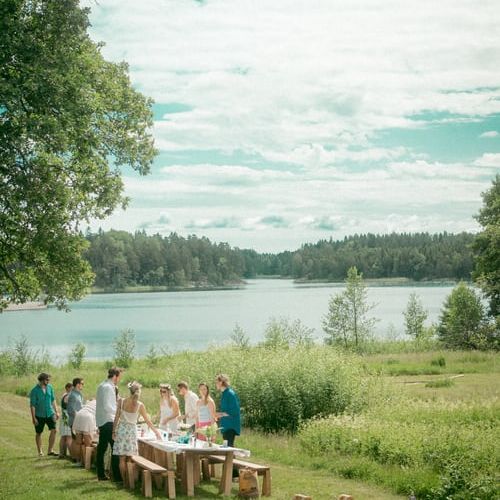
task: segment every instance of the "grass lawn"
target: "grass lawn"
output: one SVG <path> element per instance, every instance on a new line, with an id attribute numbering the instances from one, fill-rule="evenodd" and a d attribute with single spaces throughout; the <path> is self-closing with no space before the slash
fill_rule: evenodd
<path id="1" fill-rule="evenodd" d="M 118 487 L 114 484 L 98 482 L 94 472 L 89 472 L 66 461 L 51 457 L 37 457 L 34 441 L 34 432 L 32 427 L 26 398 L 3 392 L 0 397 L 3 414 L 0 424 L 0 498 L 11 499 L 63 499 L 74 500 L 75 498 L 114 499 L 141 497 L 139 488 L 133 493 Z M 351 493 L 357 500 L 368 499 L 399 499 L 403 498 L 373 485 L 341 478 L 325 470 L 315 470 L 308 465 L 309 461 L 301 452 L 295 440 L 277 436 L 270 438 L 255 432 L 247 432 L 239 439 L 239 446 L 251 448 L 255 460 L 271 464 L 273 499 L 290 500 L 295 493 L 307 493 L 317 500 L 337 498 L 340 493 Z M 219 498 L 215 481 L 210 484 L 204 484 L 196 490 L 196 498 Z M 43 438 L 43 443 L 45 452 L 48 435 L 45 431 Z M 237 489 L 235 484 L 233 491 L 236 497 Z M 187 498 L 179 494 L 177 498 Z"/>

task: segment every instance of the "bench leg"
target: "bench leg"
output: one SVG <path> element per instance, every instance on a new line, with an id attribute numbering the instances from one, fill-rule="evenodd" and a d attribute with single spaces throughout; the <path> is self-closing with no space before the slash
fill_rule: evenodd
<path id="1" fill-rule="evenodd" d="M 206 481 L 210 480 L 210 476 L 208 459 L 207 458 L 203 458 L 201 462 L 202 470 L 202 476 L 204 481 Z"/>
<path id="2" fill-rule="evenodd" d="M 90 470 L 91 468 L 92 455 L 93 451 L 93 447 L 85 447 L 84 465 L 86 470 Z"/>
<path id="3" fill-rule="evenodd" d="M 163 475 L 165 478 L 165 492 L 169 499 L 175 499 L 176 497 L 175 484 L 175 472 L 173 471 L 167 471 L 167 473 Z"/>
<path id="4" fill-rule="evenodd" d="M 262 495 L 265 496 L 271 496 L 271 474 L 270 470 L 266 470 L 264 473 L 263 482 Z"/>
<path id="5" fill-rule="evenodd" d="M 143 493 L 145 497 L 150 498 L 152 497 L 152 483 L 151 472 L 147 470 L 143 470 Z"/>
<path id="6" fill-rule="evenodd" d="M 135 490 L 136 472 L 136 467 L 134 463 L 130 461 L 130 462 L 127 463 L 128 477 L 128 486 L 131 490 Z"/>
<path id="7" fill-rule="evenodd" d="M 210 465 L 210 477 L 215 477 L 215 465 L 216 464 L 212 463 Z"/>
<path id="8" fill-rule="evenodd" d="M 161 490 L 162 486 L 163 477 L 159 474 L 154 474 L 153 476 L 155 484 L 155 487 L 159 490 Z"/>

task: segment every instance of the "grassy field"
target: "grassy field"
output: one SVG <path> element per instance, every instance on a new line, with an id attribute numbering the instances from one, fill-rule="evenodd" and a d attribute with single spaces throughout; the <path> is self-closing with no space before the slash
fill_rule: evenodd
<path id="1" fill-rule="evenodd" d="M 343 492 L 353 494 L 356 499 L 381 499 L 406 498 L 414 490 L 419 499 L 494 499 L 499 459 L 499 376 L 498 353 L 436 351 L 424 352 L 405 352 L 391 345 L 388 353 L 357 356 L 338 353 L 329 348 L 275 351 L 222 349 L 203 353 L 182 353 L 153 360 L 135 361 L 122 382 L 136 378 L 146 383 L 143 398 L 151 414 L 157 409 L 157 381 L 175 382 L 183 377 L 194 383 L 218 372 L 221 366 L 234 377 L 234 384 L 248 405 L 262 405 L 265 398 L 277 397 L 273 404 L 287 416 L 296 410 L 304 414 L 315 411 L 324 417 L 301 421 L 297 435 L 281 431 L 268 434 L 246 428 L 237 443 L 252 451 L 252 460 L 271 464 L 273 480 L 273 499 L 289 499 L 296 493 L 307 493 L 317 499 L 331 499 Z M 0 427 L 0 498 L 67 498 L 83 494 L 94 498 L 126 498 L 139 495 L 118 488 L 114 485 L 98 483 L 93 474 L 56 459 L 36 457 L 33 434 L 25 396 L 34 383 L 35 375 L 18 377 L 4 376 L 0 379 L 0 401 L 5 411 Z M 78 372 L 66 366 L 50 368 L 58 394 L 67 379 L 80 374 L 85 377 L 88 398 L 105 374 L 106 363 L 88 362 Z M 215 484 L 205 484 L 196 492 L 199 499 L 217 497 Z M 338 398 L 333 407 L 320 393 L 329 391 Z M 343 415 L 328 417 L 328 408 L 338 409 Z M 319 403 L 317 409 L 305 407 L 308 399 Z"/>
<path id="2" fill-rule="evenodd" d="M 65 499 L 72 500 L 76 497 L 98 499 L 121 499 L 141 497 L 139 488 L 134 492 L 130 492 L 112 483 L 97 482 L 94 471 L 89 472 L 66 461 L 50 457 L 39 458 L 36 454 L 33 429 L 31 425 L 26 398 L 5 392 L 0 394 L 0 402 L 4 410 L 0 425 L 0 498 L 11 499 Z M 392 494 L 387 490 L 357 481 L 345 479 L 326 471 L 314 470 L 303 457 L 298 448 L 289 449 L 288 452 L 280 448 L 286 439 L 276 437 L 270 440 L 266 437 L 254 432 L 247 432 L 239 441 L 239 446 L 248 446 L 252 451 L 254 460 L 271 464 L 273 487 L 273 499 L 290 499 L 295 493 L 306 492 L 318 499 L 334 498 L 343 492 L 349 492 L 359 499 L 399 499 L 403 497 Z M 210 484 L 202 484 L 196 491 L 196 498 L 219 498 L 215 481 Z M 237 484 L 233 489 L 235 498 L 237 493 Z M 44 434 L 44 448 L 46 445 L 47 433 Z M 178 498 L 188 498 L 179 493 Z M 276 447 L 272 453 L 272 441 Z M 159 499 L 165 497 L 156 492 Z"/>

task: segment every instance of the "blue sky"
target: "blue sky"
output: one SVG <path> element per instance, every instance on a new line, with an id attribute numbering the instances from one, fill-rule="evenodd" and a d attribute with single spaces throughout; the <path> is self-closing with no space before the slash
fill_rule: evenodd
<path id="1" fill-rule="evenodd" d="M 143 2 L 124 0 L 91 1 L 91 37 L 106 44 L 102 52 L 108 60 L 129 62 L 132 85 L 155 99 L 154 137 L 160 152 L 150 176 L 140 177 L 129 171 L 124 172 L 125 189 L 132 201 L 127 211 L 116 211 L 109 219 L 93 222 L 91 228 L 144 229 L 149 233 L 198 234 L 236 246 L 271 251 L 297 248 L 302 243 L 357 233 L 472 231 L 479 229 L 473 217 L 481 205 L 481 195 L 500 168 L 500 13 L 497 0 L 414 1 L 256 0 L 150 0 Z"/>

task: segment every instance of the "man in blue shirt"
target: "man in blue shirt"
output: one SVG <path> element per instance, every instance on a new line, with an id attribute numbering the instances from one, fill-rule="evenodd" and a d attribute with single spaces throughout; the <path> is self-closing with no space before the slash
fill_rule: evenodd
<path id="1" fill-rule="evenodd" d="M 228 446 L 233 447 L 235 438 L 241 431 L 241 421 L 240 402 L 238 397 L 234 390 L 230 387 L 230 382 L 228 377 L 223 374 L 218 374 L 215 382 L 217 390 L 221 391 L 220 412 L 217 412 L 217 415 L 223 438 L 227 443 Z M 237 469 L 233 468 L 233 477 L 238 477 L 238 473 Z"/>
<path id="2" fill-rule="evenodd" d="M 41 435 L 46 424 L 50 432 L 48 446 L 48 455 L 58 455 L 53 449 L 56 436 L 56 429 L 55 422 L 59 418 L 59 414 L 52 385 L 49 383 L 50 379 L 50 375 L 46 373 L 40 373 L 38 377 L 38 384 L 34 386 L 30 393 L 30 407 L 32 419 L 36 434 L 35 440 L 39 456 L 43 456 L 41 441 Z"/>
<path id="3" fill-rule="evenodd" d="M 84 382 L 82 378 L 77 377 L 73 379 L 72 383 L 73 387 L 68 397 L 67 409 L 68 417 L 68 426 L 72 427 L 75 415 L 82 407 L 84 402 L 82 392 Z"/>

